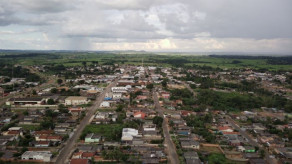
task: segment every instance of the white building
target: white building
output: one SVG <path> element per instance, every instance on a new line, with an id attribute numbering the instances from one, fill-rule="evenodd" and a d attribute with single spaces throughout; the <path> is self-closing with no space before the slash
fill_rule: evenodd
<path id="1" fill-rule="evenodd" d="M 112 98 L 115 99 L 121 99 L 122 97 L 122 93 L 113 93 Z"/>
<path id="2" fill-rule="evenodd" d="M 110 107 L 110 102 L 108 101 L 103 101 L 100 105 L 100 107 L 104 107 L 105 108 Z"/>
<path id="3" fill-rule="evenodd" d="M 126 93 L 127 92 L 127 88 L 125 87 L 113 87 L 111 88 L 112 92 L 117 93 Z"/>
<path id="4" fill-rule="evenodd" d="M 77 96 L 71 96 L 65 99 L 65 105 L 80 105 L 89 103 L 89 99 L 88 101 L 87 97 Z"/>
<path id="5" fill-rule="evenodd" d="M 52 155 L 53 154 L 49 151 L 27 151 L 23 153 L 21 157 L 22 160 L 40 160 L 46 162 L 50 162 Z"/>
<path id="6" fill-rule="evenodd" d="M 135 136 L 138 136 L 138 130 L 131 128 L 123 128 L 122 135 L 122 136 L 121 140 L 124 141 L 132 141 Z"/>

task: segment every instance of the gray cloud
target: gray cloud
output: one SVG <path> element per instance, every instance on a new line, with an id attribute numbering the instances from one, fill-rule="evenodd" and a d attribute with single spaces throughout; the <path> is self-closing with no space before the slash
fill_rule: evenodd
<path id="1" fill-rule="evenodd" d="M 25 36 L 16 31 L 24 31 L 28 28 L 36 29 L 33 35 L 26 35 L 25 37 L 30 37 L 30 42 L 41 40 L 42 44 L 40 46 L 45 45 L 47 41 L 49 45 L 48 49 L 55 48 L 84 49 L 94 49 L 94 45 L 101 47 L 110 47 L 110 43 L 116 47 L 127 45 L 126 47 L 134 47 L 126 44 L 144 45 L 140 48 L 167 47 L 160 44 L 166 44 L 177 49 L 184 48 L 185 42 L 189 41 L 188 46 L 194 50 L 209 50 L 213 48 L 224 51 L 235 50 L 230 47 L 240 47 L 235 44 L 258 44 L 259 50 L 263 48 L 264 40 L 269 40 L 269 44 L 274 43 L 276 47 L 271 47 L 271 50 L 276 51 L 280 50 L 287 51 L 291 50 L 281 45 L 288 45 L 292 39 L 292 20 L 290 17 L 292 14 L 292 1 L 288 0 L 284 0 L 280 1 L 276 0 L 247 0 L 243 1 L 225 0 L 216 1 L 212 0 L 115 0 L 108 1 L 100 0 L 25 0 L 12 0 L 8 1 L 0 1 L 0 33 L 12 44 L 14 39 Z M 231 44 L 230 39 L 237 40 L 237 42 Z M 30 43 L 31 48 L 40 48 L 34 46 Z M 6 48 L 2 45 L 0 42 L 0 48 Z M 193 44 L 202 45 L 198 47 Z M 44 33 L 47 37 L 43 38 Z M 9 27 L 13 27 L 12 31 Z M 210 46 L 206 45 L 210 42 Z"/>

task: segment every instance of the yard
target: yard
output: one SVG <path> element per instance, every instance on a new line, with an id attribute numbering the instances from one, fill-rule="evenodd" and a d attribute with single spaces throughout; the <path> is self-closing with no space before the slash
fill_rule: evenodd
<path id="1" fill-rule="evenodd" d="M 83 131 L 80 137 L 81 140 L 83 140 L 87 134 L 92 133 L 96 133 L 101 135 L 106 139 L 104 140 L 111 141 L 119 141 L 121 138 L 122 133 L 123 125 L 119 124 L 105 124 L 101 125 L 87 125 Z"/>

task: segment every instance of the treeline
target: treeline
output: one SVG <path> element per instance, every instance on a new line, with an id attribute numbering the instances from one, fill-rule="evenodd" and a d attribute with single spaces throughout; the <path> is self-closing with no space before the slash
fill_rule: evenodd
<path id="1" fill-rule="evenodd" d="M 183 64 L 190 63 L 192 62 L 188 60 L 183 58 L 170 58 L 168 59 L 160 59 L 162 60 L 156 59 L 152 59 L 152 62 L 160 64 L 162 63 L 169 64 L 175 67 L 181 67 L 185 65 Z"/>
<path id="2" fill-rule="evenodd" d="M 38 82 L 42 79 L 37 75 L 32 73 L 31 74 L 29 70 L 20 66 L 15 67 L 10 64 L 8 64 L 0 63 L 0 75 L 2 76 L 6 76 L 10 78 L 14 77 L 21 78 L 25 78 L 26 81 L 31 82 Z"/>
<path id="3" fill-rule="evenodd" d="M 209 55 L 210 57 L 217 58 L 234 59 L 260 59 L 267 60 L 267 64 L 276 65 L 288 65 L 292 64 L 292 56 L 283 56 L 279 57 L 265 56 L 253 56 L 237 55 Z"/>
<path id="4" fill-rule="evenodd" d="M 14 54 L 4 55 L 0 55 L 0 58 L 10 58 L 14 59 L 19 58 L 26 58 L 41 57 L 45 57 L 51 59 L 56 59 L 60 58 L 59 56 L 54 54 L 48 53 L 25 53 L 23 54 Z"/>
<path id="5" fill-rule="evenodd" d="M 212 109 L 221 110 L 247 110 L 255 108 L 266 107 L 274 107 L 279 109 L 283 109 L 287 112 L 292 112 L 292 101 L 277 95 L 269 96 L 256 96 L 251 94 L 229 93 L 218 92 L 209 90 L 201 90 L 198 95 L 197 98 L 197 102 L 195 102 L 199 105 L 206 105 L 211 106 L 214 108 Z"/>

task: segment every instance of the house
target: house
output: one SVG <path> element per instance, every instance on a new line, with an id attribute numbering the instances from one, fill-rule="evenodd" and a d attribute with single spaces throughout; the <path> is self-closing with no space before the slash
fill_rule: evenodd
<path id="1" fill-rule="evenodd" d="M 106 108 L 110 107 L 110 102 L 108 101 L 103 101 L 100 105 L 100 107 Z"/>
<path id="2" fill-rule="evenodd" d="M 133 138 L 136 136 L 138 136 L 138 130 L 131 128 L 123 128 L 122 135 L 122 139 L 121 137 L 122 142 L 128 143 L 126 142 L 132 142 Z"/>
<path id="3" fill-rule="evenodd" d="M 65 100 L 65 105 L 80 105 L 89 103 L 89 99 L 88 101 L 87 97 L 77 96 L 69 96 L 71 97 L 67 97 Z"/>
<path id="4" fill-rule="evenodd" d="M 134 114 L 134 118 L 137 118 L 144 119 L 146 115 L 144 112 L 137 112 L 135 113 Z"/>
<path id="5" fill-rule="evenodd" d="M 190 111 L 183 110 L 180 112 L 181 116 L 185 117 L 189 116 L 193 114 L 193 113 L 194 112 Z"/>
<path id="6" fill-rule="evenodd" d="M 139 145 L 143 145 L 144 143 L 144 141 L 140 138 L 136 138 L 134 137 L 132 141 L 132 145 L 136 145 L 135 146 Z"/>
<path id="7" fill-rule="evenodd" d="M 114 100 L 117 100 L 122 98 L 122 93 L 113 93 L 113 96 L 112 96 Z"/>
<path id="8" fill-rule="evenodd" d="M 90 164 L 89 160 L 87 159 L 71 159 L 70 164 Z"/>
<path id="9" fill-rule="evenodd" d="M 185 161 L 186 159 L 186 164 L 201 164 L 201 162 L 197 153 L 198 152 L 192 151 L 188 151 L 190 152 L 185 152 L 184 155 Z"/>
<path id="10" fill-rule="evenodd" d="M 81 107 L 71 107 L 67 109 L 70 111 L 68 112 L 75 111 L 80 111 L 81 113 L 82 109 Z"/>
<path id="11" fill-rule="evenodd" d="M 233 132 L 233 129 L 231 127 L 227 126 L 219 126 L 218 129 L 218 131 L 222 133 L 225 132 Z"/>
<path id="12" fill-rule="evenodd" d="M 68 134 L 67 128 L 61 127 L 55 127 L 54 132 L 57 134 Z"/>
<path id="13" fill-rule="evenodd" d="M 95 153 L 93 152 L 83 152 L 81 156 L 82 159 L 92 159 L 94 157 Z"/>
<path id="14" fill-rule="evenodd" d="M 161 95 L 162 98 L 169 99 L 170 97 L 170 93 L 166 92 L 162 92 Z"/>
<path id="15" fill-rule="evenodd" d="M 190 131 L 188 130 L 177 130 L 177 134 L 180 135 L 184 135 L 185 136 L 190 135 Z"/>
<path id="16" fill-rule="evenodd" d="M 196 141 L 191 140 L 189 141 L 181 141 L 181 144 L 182 148 L 189 149 L 199 149 L 200 147 L 200 143 Z"/>
<path id="17" fill-rule="evenodd" d="M 49 147 L 50 146 L 50 142 L 48 141 L 38 141 L 35 145 L 35 147 Z"/>
<path id="18" fill-rule="evenodd" d="M 88 134 L 85 138 L 85 143 L 96 143 L 101 141 L 101 135 L 96 134 L 92 133 Z"/>
<path id="19" fill-rule="evenodd" d="M 112 87 L 111 89 L 113 93 L 126 93 L 128 89 L 126 88 L 128 87 Z"/>
<path id="20" fill-rule="evenodd" d="M 50 136 L 46 135 L 42 135 L 38 136 L 35 136 L 36 141 L 46 141 L 57 142 L 61 142 L 62 140 L 62 136 L 54 135 L 48 135 Z"/>
<path id="21" fill-rule="evenodd" d="M 37 160 L 45 162 L 50 162 L 50 161 L 52 157 L 52 153 L 49 151 L 27 151 L 23 153 L 21 157 L 22 160 Z"/>

